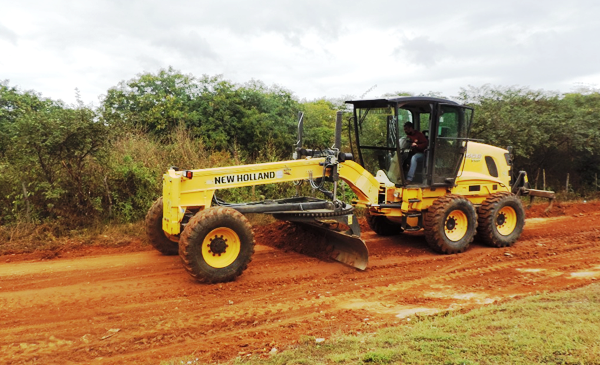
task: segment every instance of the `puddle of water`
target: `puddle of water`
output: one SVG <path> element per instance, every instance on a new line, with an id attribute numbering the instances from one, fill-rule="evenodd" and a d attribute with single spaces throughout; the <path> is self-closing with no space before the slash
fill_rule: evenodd
<path id="1" fill-rule="evenodd" d="M 458 294 L 450 295 L 451 298 L 462 300 L 470 300 L 477 297 L 480 297 L 481 295 L 474 293 L 466 293 L 462 294 Z"/>
<path id="2" fill-rule="evenodd" d="M 571 273 L 571 277 L 579 278 L 583 278 L 596 277 L 600 276 L 600 272 L 596 271 L 590 271 L 586 272 L 577 272 Z"/>
<path id="3" fill-rule="evenodd" d="M 372 302 L 353 300 L 337 305 L 340 307 L 347 309 L 361 309 L 366 310 L 380 314 L 390 314 L 400 319 L 406 318 L 412 315 L 418 314 L 429 315 L 436 314 L 444 309 L 436 308 L 418 307 L 402 306 L 386 305 L 380 302 Z"/>
<path id="4" fill-rule="evenodd" d="M 358 300 L 352 300 L 338 304 L 338 308 L 339 307 L 346 309 L 362 309 L 367 310 L 378 313 L 393 314 L 397 312 L 397 307 L 392 305 L 386 305 L 380 302 L 373 302 Z"/>
<path id="5" fill-rule="evenodd" d="M 486 294 L 480 293 L 467 293 L 463 294 L 457 294 L 450 296 L 455 299 L 469 301 L 473 301 L 480 304 L 490 304 L 496 301 L 496 300 L 497 299 L 488 297 Z"/>
<path id="6" fill-rule="evenodd" d="M 445 291 L 447 292 L 430 292 L 425 294 L 425 296 L 436 298 L 445 298 L 454 299 L 466 302 L 481 304 L 490 304 L 494 302 L 500 298 L 493 297 L 489 297 L 487 293 L 459 293 L 451 292 Z M 460 305 L 462 304 L 456 303 Z"/>
<path id="7" fill-rule="evenodd" d="M 450 285 L 438 284 L 431 284 L 430 287 L 436 289 L 450 289 L 454 287 Z"/>
<path id="8" fill-rule="evenodd" d="M 526 220 L 526 224 L 528 227 L 553 221 L 562 220 L 569 218 L 569 216 L 561 216 L 559 217 L 555 217 L 535 218 L 527 218 Z"/>
<path id="9" fill-rule="evenodd" d="M 546 271 L 546 269 L 531 269 L 525 268 L 527 269 L 518 268 L 515 270 L 522 272 L 536 273 L 537 272 Z"/>

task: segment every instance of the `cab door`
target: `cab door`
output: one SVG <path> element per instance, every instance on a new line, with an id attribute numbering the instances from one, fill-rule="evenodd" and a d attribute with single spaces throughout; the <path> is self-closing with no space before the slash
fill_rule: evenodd
<path id="1" fill-rule="evenodd" d="M 431 180 L 433 185 L 454 185 L 465 152 L 471 125 L 473 113 L 473 109 L 468 107 L 446 104 L 438 104 L 436 121 L 431 127 L 435 140 L 432 153 L 432 162 L 430 171 L 432 175 Z"/>

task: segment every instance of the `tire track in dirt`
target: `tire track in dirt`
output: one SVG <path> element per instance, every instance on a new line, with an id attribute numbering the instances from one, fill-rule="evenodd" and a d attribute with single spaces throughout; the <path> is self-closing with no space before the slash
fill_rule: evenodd
<path id="1" fill-rule="evenodd" d="M 273 347 L 280 349 L 312 336 L 326 338 L 342 333 L 362 332 L 401 323 L 406 315 L 472 307 L 516 296 L 547 290 L 561 290 L 585 285 L 600 278 L 600 214 L 577 207 L 582 213 L 555 218 L 528 220 L 524 233 L 515 246 L 501 249 L 484 247 L 475 242 L 465 254 L 447 256 L 435 254 L 428 249 L 422 234 L 410 234 L 394 237 L 378 237 L 372 232 L 364 232 L 371 256 L 368 269 L 363 272 L 339 264 L 259 245 L 248 270 L 235 282 L 213 285 L 196 284 L 187 274 L 176 257 L 163 256 L 152 251 L 49 261 L 6 263 L 0 265 L 0 364 L 91 362 L 113 364 L 130 363 L 156 363 L 175 356 L 193 354 L 204 361 L 217 361 L 250 354 L 266 356 Z"/>

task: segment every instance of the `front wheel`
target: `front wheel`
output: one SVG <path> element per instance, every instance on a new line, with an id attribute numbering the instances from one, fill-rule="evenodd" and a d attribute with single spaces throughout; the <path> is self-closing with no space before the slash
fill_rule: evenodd
<path id="1" fill-rule="evenodd" d="M 477 224 L 477 217 L 475 209 L 472 203 L 464 197 L 457 195 L 447 195 L 436 199 L 425 215 L 424 224 L 426 240 L 432 248 L 442 253 L 448 254 L 452 254 L 464 252 L 472 241 L 476 232 Z"/>
<path id="2" fill-rule="evenodd" d="M 523 230 L 525 223 L 525 212 L 522 203 L 518 197 L 508 192 L 504 192 L 494 194 L 484 201 L 479 209 L 479 215 L 478 238 L 488 245 L 494 247 L 508 247 L 513 245 L 520 236 Z"/>
<path id="3" fill-rule="evenodd" d="M 244 271 L 251 260 L 254 252 L 254 236 L 250 223 L 242 214 L 232 208 L 218 207 L 212 207 L 199 212 L 189 221 L 181 235 L 179 243 L 179 254 L 187 271 L 199 282 L 214 283 L 232 281 Z"/>

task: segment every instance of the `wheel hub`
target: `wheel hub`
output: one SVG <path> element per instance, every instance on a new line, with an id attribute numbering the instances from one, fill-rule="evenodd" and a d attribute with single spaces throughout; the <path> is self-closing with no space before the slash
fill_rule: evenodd
<path id="1" fill-rule="evenodd" d="M 506 205 L 499 210 L 495 223 L 497 232 L 501 235 L 506 236 L 512 234 L 518 226 L 518 216 L 516 211 L 513 207 Z"/>
<path id="2" fill-rule="evenodd" d="M 210 243 L 208 245 L 210 254 L 211 252 L 214 257 L 216 255 L 221 256 L 221 254 L 225 253 L 227 248 L 229 247 L 227 243 L 226 244 L 227 240 L 223 235 L 219 236 L 215 236 L 215 237 L 210 239 Z"/>
<path id="3" fill-rule="evenodd" d="M 449 217 L 447 221 L 446 222 L 446 229 L 449 231 L 453 231 L 456 226 L 456 222 L 454 218 L 455 217 Z"/>
<path id="4" fill-rule="evenodd" d="M 467 215 L 463 211 L 459 209 L 455 209 L 448 214 L 444 223 L 444 231 L 447 238 L 451 241 L 457 242 L 464 238 L 468 231 L 469 225 Z"/>
<path id="5" fill-rule="evenodd" d="M 503 226 L 505 224 L 506 220 L 506 216 L 502 213 L 498 215 L 497 220 L 497 225 L 499 226 Z"/>

